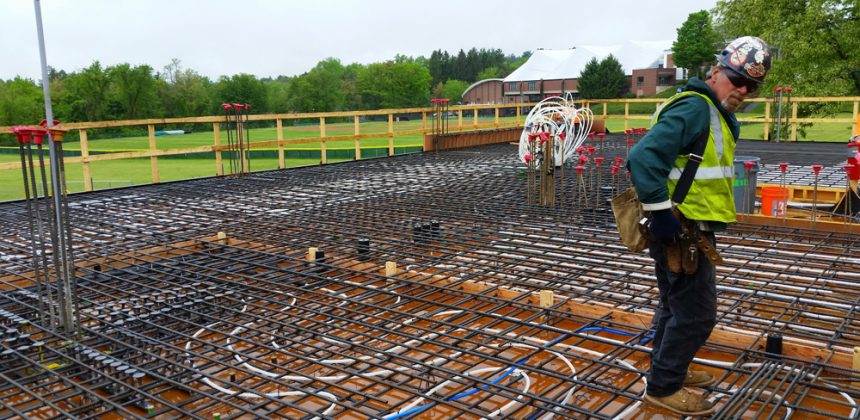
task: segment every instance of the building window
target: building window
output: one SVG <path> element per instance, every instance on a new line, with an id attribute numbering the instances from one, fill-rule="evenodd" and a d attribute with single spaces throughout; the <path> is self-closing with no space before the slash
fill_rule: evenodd
<path id="1" fill-rule="evenodd" d="M 517 83 L 513 82 L 511 82 L 510 84 L 509 82 L 508 90 L 511 91 L 518 91 Z"/>
<path id="2" fill-rule="evenodd" d="M 537 89 L 537 82 L 535 81 L 532 81 L 528 82 L 528 89 L 529 91 L 533 91 Z"/>
<path id="3" fill-rule="evenodd" d="M 664 76 L 659 76 L 657 85 L 661 86 L 665 86 L 670 85 L 672 84 L 671 77 L 672 76 L 668 76 L 662 75 Z"/>
<path id="4" fill-rule="evenodd" d="M 644 84 L 644 76 L 638 76 L 637 79 L 637 86 L 643 86 Z"/>

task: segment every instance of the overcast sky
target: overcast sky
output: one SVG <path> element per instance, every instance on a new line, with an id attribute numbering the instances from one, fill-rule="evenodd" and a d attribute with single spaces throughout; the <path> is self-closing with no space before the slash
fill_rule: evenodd
<path id="1" fill-rule="evenodd" d="M 381 62 L 398 55 L 427 56 L 436 48 L 454 53 L 471 48 L 499 48 L 507 55 L 540 48 L 555 49 L 583 45 L 614 45 L 635 41 L 673 41 L 677 29 L 692 12 L 715 7 L 716 0 L 655 0 L 550 1 L 464 0 L 409 1 L 289 0 L 41 0 L 41 7 L 44 22 L 48 65 L 71 72 L 88 66 L 96 59 L 106 66 L 122 63 L 147 64 L 159 71 L 174 58 L 180 59 L 184 68 L 191 68 L 214 79 L 223 74 L 250 73 L 260 77 L 301 74 L 326 57 L 337 57 L 343 64 Z M 0 0 L 0 80 L 20 75 L 35 80 L 41 78 L 33 0 Z"/>

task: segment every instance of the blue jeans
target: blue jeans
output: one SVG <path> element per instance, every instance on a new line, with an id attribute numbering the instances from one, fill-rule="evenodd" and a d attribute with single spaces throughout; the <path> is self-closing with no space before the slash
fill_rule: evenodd
<path id="1" fill-rule="evenodd" d="M 699 349 L 706 341 L 716 323 L 716 307 L 715 266 L 703 255 L 699 255 L 697 272 L 691 275 L 669 272 L 663 245 L 652 241 L 650 245 L 649 254 L 655 261 L 655 268 L 660 297 L 660 303 L 653 320 L 653 324 L 656 328 L 653 345 L 647 390 L 647 394 L 658 397 L 670 395 L 681 389 L 690 363 Z M 713 232 L 701 232 L 711 243 L 715 243 Z"/>

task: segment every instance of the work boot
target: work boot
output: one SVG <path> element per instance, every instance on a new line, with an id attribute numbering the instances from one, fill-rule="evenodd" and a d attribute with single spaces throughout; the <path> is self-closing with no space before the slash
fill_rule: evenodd
<path id="1" fill-rule="evenodd" d="M 646 394 L 645 400 L 652 405 L 667 409 L 678 414 L 686 416 L 698 416 L 709 415 L 715 412 L 714 403 L 709 402 L 701 395 L 692 393 L 683 388 L 673 394 L 663 397 L 657 397 Z"/>
<path id="2" fill-rule="evenodd" d="M 683 384 L 684 386 L 704 388 L 716 382 L 716 378 L 710 372 L 704 371 L 692 370 L 688 370 L 685 378 Z"/>

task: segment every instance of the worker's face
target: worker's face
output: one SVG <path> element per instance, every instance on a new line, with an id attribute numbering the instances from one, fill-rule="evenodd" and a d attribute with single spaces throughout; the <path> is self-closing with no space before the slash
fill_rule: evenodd
<path id="1" fill-rule="evenodd" d="M 722 105 L 727 111 L 734 112 L 747 96 L 757 90 L 758 84 L 752 82 L 728 68 L 719 66 L 715 66 L 712 72 L 712 79 L 713 81 L 711 86 Z"/>

